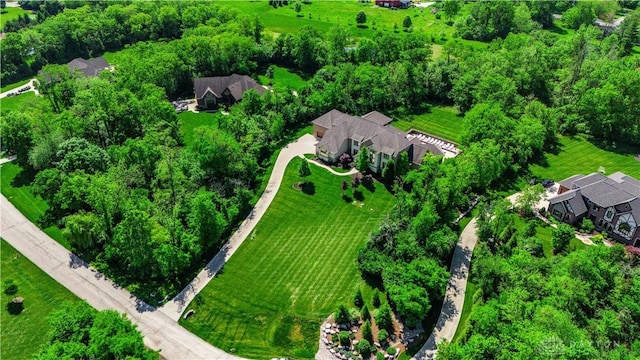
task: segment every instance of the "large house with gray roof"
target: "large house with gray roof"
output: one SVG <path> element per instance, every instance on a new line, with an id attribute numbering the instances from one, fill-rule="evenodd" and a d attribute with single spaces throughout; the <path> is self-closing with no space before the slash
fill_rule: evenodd
<path id="1" fill-rule="evenodd" d="M 369 150 L 371 158 L 370 170 L 379 173 L 389 161 L 396 161 L 402 152 L 406 152 L 410 162 L 414 165 L 419 165 L 427 152 L 437 155 L 443 155 L 442 151 L 436 146 L 432 144 L 427 144 L 390 125 L 392 119 L 381 113 L 374 111 L 359 117 L 346 114 L 334 109 L 324 114 L 312 121 L 314 136 L 321 139 L 316 146 L 316 156 L 327 163 L 335 163 L 343 153 L 347 153 L 354 157 L 358 154 L 361 148 L 365 147 Z"/>
<path id="2" fill-rule="evenodd" d="M 548 211 L 555 219 L 574 225 L 586 218 L 592 221 L 597 229 L 606 231 L 612 237 L 625 244 L 640 247 L 640 200 L 640 181 L 620 172 L 616 172 L 607 177 L 599 173 L 594 173 L 587 175 L 576 175 L 559 182 L 558 196 L 550 199 Z"/>
<path id="3" fill-rule="evenodd" d="M 261 94 L 265 91 L 265 88 L 259 84 L 253 79 L 246 75 L 233 74 L 229 76 L 224 76 L 197 78 L 194 81 L 194 89 L 196 101 L 199 108 L 208 109 L 216 109 L 221 105 L 230 105 L 241 100 L 245 92 L 252 89 Z"/>

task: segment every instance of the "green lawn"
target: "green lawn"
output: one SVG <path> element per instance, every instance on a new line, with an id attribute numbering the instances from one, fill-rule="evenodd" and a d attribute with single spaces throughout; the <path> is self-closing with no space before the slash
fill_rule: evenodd
<path id="1" fill-rule="evenodd" d="M 459 142 L 460 136 L 462 129 L 462 123 L 463 117 L 459 115 L 457 110 L 451 106 L 433 106 L 429 112 L 418 114 L 403 116 L 397 116 L 393 118 L 397 119 L 392 124 L 398 128 L 405 131 L 410 129 L 414 129 L 425 132 L 438 137 L 455 142 Z"/>
<path id="2" fill-rule="evenodd" d="M 0 93 L 4 93 L 5 92 L 22 86 L 29 82 L 32 79 L 30 78 L 26 79 L 25 79 L 9 84 L 3 84 L 3 85 L 0 89 Z"/>
<path id="3" fill-rule="evenodd" d="M 268 85 L 271 83 L 274 85 L 282 85 L 294 90 L 298 90 L 306 84 L 306 80 L 305 80 L 298 74 L 287 69 L 287 68 L 276 66 L 274 64 L 274 76 L 272 80 L 263 75 L 259 75 L 259 82 L 264 85 Z"/>
<path id="4" fill-rule="evenodd" d="M 463 338 L 469 326 L 469 318 L 473 305 L 473 299 L 476 293 L 480 289 L 470 281 L 467 282 L 464 302 L 459 324 L 455 334 L 451 342 L 454 343 L 458 341 Z"/>
<path id="5" fill-rule="evenodd" d="M 218 117 L 223 116 L 220 112 L 212 113 L 203 112 L 195 113 L 190 111 L 187 111 L 177 114 L 180 122 L 180 127 L 184 137 L 183 137 L 185 145 L 190 146 L 193 141 L 194 129 L 201 126 L 216 128 L 218 127 Z"/>
<path id="6" fill-rule="evenodd" d="M 38 219 L 43 215 L 48 208 L 48 204 L 41 198 L 33 195 L 30 189 L 30 185 L 34 175 L 28 171 L 24 170 L 18 165 L 14 163 L 5 163 L 0 166 L 0 189 L 2 194 L 29 220 L 37 224 Z M 69 243 L 65 240 L 60 229 L 54 225 L 43 229 L 43 231 L 67 249 L 70 249 Z"/>
<path id="7" fill-rule="evenodd" d="M 576 174 L 587 174 L 598 171 L 600 166 L 604 167 L 606 174 L 611 174 L 617 171 L 621 171 L 635 178 L 640 178 L 640 162 L 634 159 L 634 154 L 640 154 L 640 148 L 624 148 L 612 149 L 615 151 L 607 151 L 580 137 L 569 137 L 563 136 L 559 138 L 559 152 L 556 154 L 546 154 L 542 164 L 529 166 L 533 175 L 541 179 L 548 178 L 557 181 L 564 179 Z"/>
<path id="8" fill-rule="evenodd" d="M 11 279 L 18 287 L 17 295 L 7 296 L 3 291 L 0 296 L 2 303 L 0 321 L 2 325 L 0 358 L 7 360 L 14 359 L 30 359 L 44 343 L 49 326 L 46 318 L 62 301 L 75 301 L 79 299 L 68 290 L 54 280 L 23 256 L 16 257 L 17 251 L 4 240 L 0 240 L 0 249 L 2 281 Z M 24 310 L 18 315 L 10 315 L 5 306 L 15 296 L 24 297 Z"/>
<path id="9" fill-rule="evenodd" d="M 349 203 L 342 200 L 340 186 L 343 178 L 311 165 L 312 175 L 307 179 L 313 183 L 315 191 L 311 196 L 291 187 L 300 180 L 297 174 L 300 161 L 297 157 L 289 164 L 279 192 L 255 230 L 210 284 L 200 293 L 189 307 L 197 312 L 186 321 L 179 321 L 183 326 L 216 346 L 228 351 L 233 347 L 239 356 L 258 359 L 277 357 L 313 358 L 317 349 L 319 325 L 340 303 L 350 303 L 357 287 L 362 287 L 366 299 L 370 298 L 370 289 L 364 284 L 356 267 L 356 254 L 396 199 L 378 183 L 373 192 L 361 187 L 363 202 Z"/>
<path id="10" fill-rule="evenodd" d="M 0 114 L 7 111 L 13 110 L 20 111 L 24 111 L 24 109 L 30 107 L 32 103 L 33 103 L 39 100 L 36 96 L 34 92 L 28 92 L 12 97 L 7 97 L 0 99 Z"/>
<path id="11" fill-rule="evenodd" d="M 278 34 L 296 32 L 303 26 L 311 26 L 323 33 L 328 31 L 335 26 L 342 26 L 349 32 L 350 36 L 357 38 L 365 37 L 370 38 L 374 36 L 377 31 L 394 32 L 394 24 L 398 25 L 398 30 L 402 33 L 402 23 L 405 16 L 411 16 L 413 31 L 425 33 L 433 36 L 436 42 L 441 42 L 440 38 L 441 32 L 447 39 L 453 37 L 454 27 L 447 24 L 445 18 L 439 19 L 427 9 L 415 8 L 396 10 L 378 7 L 374 7 L 375 2 L 362 3 L 356 0 L 347 0 L 327 1 L 317 0 L 309 4 L 302 4 L 302 10 L 299 14 L 295 12 L 294 2 L 290 1 L 288 6 L 275 8 L 269 5 L 267 0 L 259 1 L 225 1 L 224 5 L 235 8 L 250 16 L 259 15 L 266 29 Z M 358 27 L 355 20 L 358 11 L 364 11 L 368 20 L 363 26 Z M 463 6 L 460 14 L 466 14 L 469 7 Z"/>
<path id="12" fill-rule="evenodd" d="M 18 7 L 7 7 L 1 11 L 0 14 L 0 29 L 3 29 L 6 23 L 6 22 L 17 19 L 18 17 L 23 15 L 24 14 L 29 14 L 30 12 Z"/>

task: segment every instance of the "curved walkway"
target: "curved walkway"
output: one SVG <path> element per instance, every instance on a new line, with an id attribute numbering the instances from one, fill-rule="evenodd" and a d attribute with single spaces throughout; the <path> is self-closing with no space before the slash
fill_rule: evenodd
<path id="1" fill-rule="evenodd" d="M 455 334 L 459 324 L 465 296 L 470 263 L 474 248 L 478 239 L 476 233 L 476 218 L 473 218 L 461 233 L 459 241 L 455 249 L 450 270 L 451 276 L 448 282 L 443 307 L 435 327 L 427 341 L 419 351 L 411 358 L 420 360 L 425 359 L 434 359 L 437 352 L 437 344 L 444 339 L 451 341 Z"/>

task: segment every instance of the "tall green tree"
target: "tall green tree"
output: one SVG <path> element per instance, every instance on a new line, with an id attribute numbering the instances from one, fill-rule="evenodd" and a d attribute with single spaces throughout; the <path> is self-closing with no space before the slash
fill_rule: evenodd
<path id="1" fill-rule="evenodd" d="M 309 167 L 308 161 L 305 158 L 301 163 L 298 170 L 298 174 L 303 181 L 303 184 L 307 183 L 306 182 L 306 178 L 311 175 L 311 171 Z"/>
<path id="2" fill-rule="evenodd" d="M 356 169 L 362 173 L 366 173 L 369 169 L 370 163 L 371 163 L 369 149 L 363 146 L 357 156 L 356 163 Z"/>
<path id="3" fill-rule="evenodd" d="M 459 13 L 461 6 L 460 7 L 460 2 L 455 0 L 444 0 L 442 9 L 445 14 L 446 18 L 450 21 Z"/>
<path id="4" fill-rule="evenodd" d="M 564 252 L 568 250 L 569 244 L 571 239 L 575 238 L 575 233 L 573 228 L 569 225 L 565 224 L 559 224 L 558 227 L 552 230 L 552 242 L 553 248 L 556 253 Z"/>

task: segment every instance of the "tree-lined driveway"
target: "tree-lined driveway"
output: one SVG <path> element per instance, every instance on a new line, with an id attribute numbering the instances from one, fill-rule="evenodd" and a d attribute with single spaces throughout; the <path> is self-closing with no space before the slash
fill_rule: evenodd
<path id="1" fill-rule="evenodd" d="M 411 358 L 420 360 L 427 359 L 435 359 L 437 351 L 437 345 L 444 339 L 451 341 L 456 333 L 460 320 L 465 297 L 471 259 L 476 244 L 478 239 L 476 233 L 476 218 L 473 218 L 462 231 L 459 241 L 455 249 L 450 270 L 451 276 L 448 282 L 443 307 L 435 327 L 432 333 L 419 352 Z"/>

